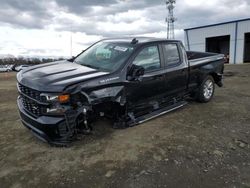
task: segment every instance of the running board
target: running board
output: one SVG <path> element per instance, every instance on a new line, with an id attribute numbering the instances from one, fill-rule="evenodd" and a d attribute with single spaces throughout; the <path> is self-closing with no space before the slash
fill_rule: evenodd
<path id="1" fill-rule="evenodd" d="M 188 103 L 185 101 L 181 101 L 179 102 L 178 102 L 174 104 L 160 109 L 152 112 L 148 114 L 141 116 L 138 117 L 133 120 L 130 120 L 128 123 L 129 126 L 134 126 L 145 122 L 157 117 L 165 114 L 172 111 L 180 108 L 186 105 Z"/>

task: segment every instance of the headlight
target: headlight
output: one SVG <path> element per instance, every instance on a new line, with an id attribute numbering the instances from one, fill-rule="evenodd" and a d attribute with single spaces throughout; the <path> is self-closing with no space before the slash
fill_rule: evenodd
<path id="1" fill-rule="evenodd" d="M 52 108 L 47 108 L 46 111 L 47 114 L 51 114 L 51 115 L 55 114 L 60 115 L 64 113 L 65 111 L 65 109 L 64 108 L 60 108 L 54 107 Z"/>
<path id="2" fill-rule="evenodd" d="M 65 94 L 61 95 L 42 95 L 46 97 L 47 102 L 52 102 L 67 103 L 69 101 L 70 97 L 68 94 Z"/>
<path id="3" fill-rule="evenodd" d="M 41 97 L 44 97 L 46 101 L 47 102 L 51 105 L 46 109 L 46 113 L 49 114 L 63 114 L 65 112 L 66 106 L 62 104 L 66 104 L 65 103 L 69 102 L 70 98 L 71 97 L 67 94 L 58 95 L 48 94 L 41 94 Z"/>

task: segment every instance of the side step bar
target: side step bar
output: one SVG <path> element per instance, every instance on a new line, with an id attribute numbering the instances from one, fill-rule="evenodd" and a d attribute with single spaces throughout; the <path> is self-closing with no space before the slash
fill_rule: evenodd
<path id="1" fill-rule="evenodd" d="M 165 114 L 172 111 L 182 107 L 186 105 L 188 103 L 185 101 L 182 101 L 178 102 L 174 104 L 157 110 L 145 115 L 141 116 L 138 117 L 133 120 L 130 120 L 128 123 L 129 126 L 134 126 L 145 122 L 157 117 Z"/>

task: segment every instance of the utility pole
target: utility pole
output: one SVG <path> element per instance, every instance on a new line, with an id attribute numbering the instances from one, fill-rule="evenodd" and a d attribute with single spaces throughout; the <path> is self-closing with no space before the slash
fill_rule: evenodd
<path id="1" fill-rule="evenodd" d="M 72 34 L 72 23 L 70 26 L 70 58 L 72 58 L 73 53 L 72 55 L 73 41 L 72 37 L 73 39 Z"/>
<path id="2" fill-rule="evenodd" d="M 173 9 L 175 8 L 174 5 L 176 2 L 176 0 L 167 0 L 166 3 L 166 4 L 168 11 L 168 15 L 166 19 L 167 25 L 167 39 L 173 39 L 175 38 L 174 31 L 174 23 L 176 20 L 175 16 L 174 18 Z"/>
<path id="3" fill-rule="evenodd" d="M 71 31 L 70 38 L 70 57 L 72 57 L 72 33 Z"/>

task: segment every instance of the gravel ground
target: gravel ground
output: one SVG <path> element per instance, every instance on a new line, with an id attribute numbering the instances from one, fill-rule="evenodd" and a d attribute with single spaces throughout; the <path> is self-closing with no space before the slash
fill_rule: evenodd
<path id="1" fill-rule="evenodd" d="M 135 127 L 122 130 L 115 130 L 111 128 L 111 123 L 106 120 L 100 121 L 95 124 L 94 135 L 87 136 L 74 143 L 68 148 L 58 148 L 52 147 L 36 139 L 20 122 L 16 104 L 16 96 L 17 98 L 15 73 L 0 73 L 0 80 L 0 174 L 0 187 L 25 187 L 112 187 L 126 188 L 131 187 L 139 188 L 144 187 L 208 187 L 219 188 L 250 187 L 250 64 L 246 65 L 228 65 L 225 69 L 225 86 L 221 88 L 216 87 L 215 95 L 212 101 L 206 104 L 202 104 L 191 101 L 185 107 Z"/>

